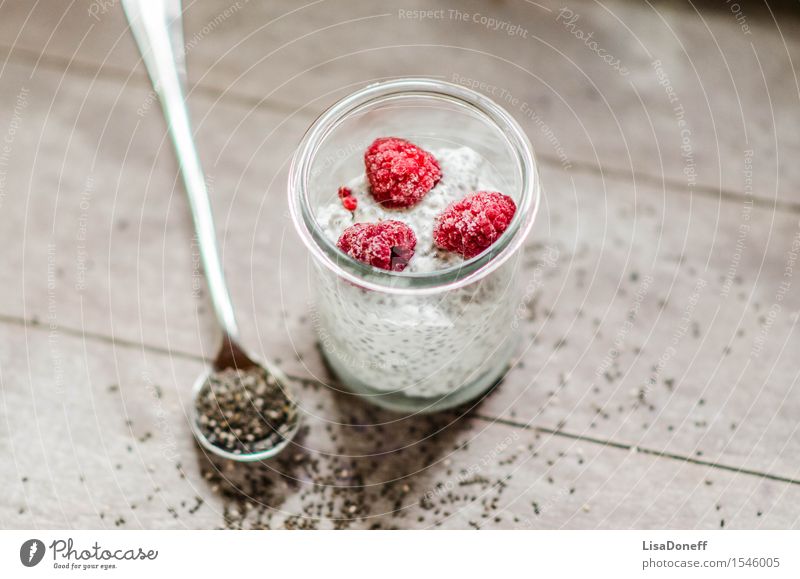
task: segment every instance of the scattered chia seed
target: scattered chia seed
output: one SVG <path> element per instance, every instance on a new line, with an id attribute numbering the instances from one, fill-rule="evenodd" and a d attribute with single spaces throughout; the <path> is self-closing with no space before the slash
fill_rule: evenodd
<path id="1" fill-rule="evenodd" d="M 253 367 L 248 369 L 230 368 L 210 374 L 196 399 L 197 420 L 201 431 L 210 443 L 233 454 L 251 454 L 267 450 L 277 445 L 291 433 L 297 423 L 298 417 L 296 408 L 286 396 L 277 380 L 263 368 Z"/>

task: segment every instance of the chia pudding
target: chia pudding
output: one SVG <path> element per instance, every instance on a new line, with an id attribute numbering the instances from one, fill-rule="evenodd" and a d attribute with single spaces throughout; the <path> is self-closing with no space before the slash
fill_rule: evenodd
<path id="1" fill-rule="evenodd" d="M 500 305 L 517 296 L 510 270 L 498 272 L 490 278 L 452 293 L 423 300 L 415 296 L 384 295 L 330 278 L 323 278 L 317 290 L 320 302 L 316 321 L 327 360 L 340 375 L 346 376 L 348 385 L 357 382 L 378 392 L 401 392 L 408 397 L 439 398 L 455 392 L 493 366 L 495 358 L 507 359 L 513 344 L 510 334 L 513 311 Z M 441 249 L 433 241 L 435 219 L 450 205 L 472 192 L 500 189 L 504 181 L 487 161 L 469 147 L 430 150 L 441 167 L 442 179 L 417 203 L 407 208 L 388 208 L 373 197 L 366 174 L 355 176 L 346 186 L 358 203 L 352 212 L 336 197 L 318 209 L 317 218 L 321 230 L 334 244 L 353 223 L 377 223 L 388 220 L 397 220 L 409 226 L 416 236 L 415 252 L 404 272 L 427 273 L 459 265 L 465 259 L 461 254 Z"/>
<path id="2" fill-rule="evenodd" d="M 401 80 L 370 87 L 334 106 L 317 121 L 299 147 L 290 176 L 291 209 L 298 230 L 315 258 L 312 282 L 315 298 L 310 313 L 325 359 L 343 386 L 379 405 L 399 411 L 432 411 L 451 407 L 480 395 L 504 375 L 516 346 L 516 316 L 520 301 L 518 274 L 521 244 L 532 223 L 539 191 L 528 142 L 515 122 L 498 107 L 465 88 L 429 80 Z M 397 104 L 407 98 L 412 107 Z M 452 101 L 443 106 L 441 95 Z"/>

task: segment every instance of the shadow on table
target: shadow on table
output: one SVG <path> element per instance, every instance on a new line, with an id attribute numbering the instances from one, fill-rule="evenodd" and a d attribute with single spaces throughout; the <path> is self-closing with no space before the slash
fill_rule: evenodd
<path id="1" fill-rule="evenodd" d="M 200 468 L 212 491 L 221 495 L 225 503 L 225 527 L 232 528 L 398 528 L 432 525 L 437 514 L 433 499 L 445 488 L 452 488 L 460 473 L 451 469 L 448 456 L 465 444 L 469 437 L 463 435 L 470 427 L 466 418 L 475 408 L 462 408 L 430 415 L 403 416 L 376 408 L 351 394 L 331 389 L 319 383 L 302 384 L 302 398 L 317 401 L 313 409 L 307 409 L 301 432 L 279 457 L 259 463 L 239 464 L 212 457 L 198 447 Z"/>
<path id="2" fill-rule="evenodd" d="M 715 12 L 729 14 L 742 24 L 751 18 L 755 20 L 767 20 L 772 22 L 774 13 L 775 16 L 800 18 L 797 0 L 748 0 L 738 0 L 729 2 L 714 0 L 695 0 L 693 3 L 702 16 Z M 657 0 L 653 5 L 661 12 L 668 8 L 671 12 L 681 7 L 671 0 Z M 684 5 L 685 12 L 693 12 L 692 8 L 688 3 Z"/>

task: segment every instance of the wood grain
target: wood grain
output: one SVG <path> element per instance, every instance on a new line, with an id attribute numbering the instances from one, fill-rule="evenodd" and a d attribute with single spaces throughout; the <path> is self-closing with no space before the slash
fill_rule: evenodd
<path id="1" fill-rule="evenodd" d="M 798 56 L 795 19 L 782 19 L 780 31 L 766 14 L 752 14 L 750 36 L 725 12 L 607 3 L 576 2 L 567 6 L 608 52 L 626 56 L 627 76 L 617 74 L 555 17 L 562 5 L 513 2 L 464 5 L 464 13 L 483 12 L 529 31 L 528 39 L 488 29 L 481 22 L 400 17 L 399 7 L 325 1 L 295 11 L 286 3 L 248 3 L 219 20 L 228 3 L 195 2 L 187 10 L 187 40 L 200 33 L 191 48 L 192 110 L 232 292 L 247 345 L 275 359 L 296 378 L 309 425 L 300 449 L 277 462 L 243 470 L 210 463 L 194 446 L 184 420 L 189 385 L 218 340 L 199 272 L 189 218 L 164 125 L 116 6 L 96 21 L 77 3 L 64 13 L 16 2 L 0 6 L 0 26 L 6 58 L 0 70 L 0 138 L 9 137 L 0 186 L 5 266 L 0 269 L 0 374 L 4 416 L 0 447 L 11 459 L 0 473 L 11 500 L 0 506 L 2 527 L 340 527 L 645 528 L 797 527 L 798 433 L 797 297 L 793 258 L 800 229 L 796 194 L 800 169 L 787 160 L 797 152 L 797 86 L 788 59 Z M 323 105 L 367 82 L 404 73 L 481 79 L 520 100 L 508 107 L 526 125 L 540 158 L 546 200 L 528 245 L 522 278 L 529 290 L 519 308 L 524 347 L 502 385 L 473 408 L 416 421 L 382 414 L 320 384 L 336 385 L 320 360 L 309 315 L 310 265 L 288 219 L 285 186 L 288 161 L 303 132 Z M 652 62 L 656 57 L 688 112 L 696 185 L 684 173 L 680 128 Z M 524 102 L 541 116 L 526 116 Z"/>
<path id="2" fill-rule="evenodd" d="M 795 192 L 800 182 L 800 169 L 788 162 L 800 149 L 796 130 L 800 94 L 793 64 L 800 55 L 797 20 L 750 6 L 747 13 L 748 35 L 730 11 L 707 4 L 698 11 L 691 5 L 572 2 L 465 2 L 455 14 L 449 4 L 413 2 L 322 1 L 299 7 L 293 3 L 219 2 L 192 2 L 186 9 L 186 30 L 191 78 L 201 92 L 236 100 L 245 106 L 268 106 L 291 112 L 305 107 L 314 112 L 358 86 L 391 76 L 430 75 L 461 82 L 478 81 L 524 123 L 541 158 L 558 166 L 568 164 L 572 169 L 632 173 L 659 183 L 663 179 L 679 190 L 688 187 L 713 198 L 741 195 L 746 187 L 742 174 L 744 150 L 755 150 L 756 196 L 769 204 L 776 200 L 798 209 Z M 100 74 L 147 83 L 118 5 L 92 18 L 83 4 L 75 4 L 65 13 L 15 2 L 1 8 L 0 31 L 13 42 L 12 53 L 39 67 L 70 67 L 81 75 Z M 438 10 L 436 17 L 421 18 L 413 14 L 422 9 Z M 626 75 L 608 64 L 619 59 Z"/>

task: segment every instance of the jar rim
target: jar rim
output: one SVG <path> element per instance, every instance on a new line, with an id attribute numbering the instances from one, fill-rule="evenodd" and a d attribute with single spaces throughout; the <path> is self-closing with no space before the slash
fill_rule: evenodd
<path id="1" fill-rule="evenodd" d="M 525 133 L 515 119 L 493 100 L 465 86 L 430 78 L 399 78 L 369 85 L 340 100 L 325 111 L 314 121 L 303 137 L 293 157 L 289 172 L 288 189 L 291 218 L 301 238 L 315 259 L 337 275 L 360 287 L 385 293 L 423 295 L 456 289 L 478 281 L 502 265 L 521 247 L 531 228 L 540 204 L 540 183 L 531 145 Z M 446 98 L 467 106 L 488 118 L 501 132 L 511 147 L 521 170 L 521 191 L 517 211 L 508 228 L 492 246 L 479 255 L 449 267 L 429 272 L 396 272 L 378 269 L 354 259 L 340 250 L 320 229 L 309 201 L 308 187 L 312 162 L 319 146 L 344 117 L 367 105 L 389 97 L 413 95 Z"/>

